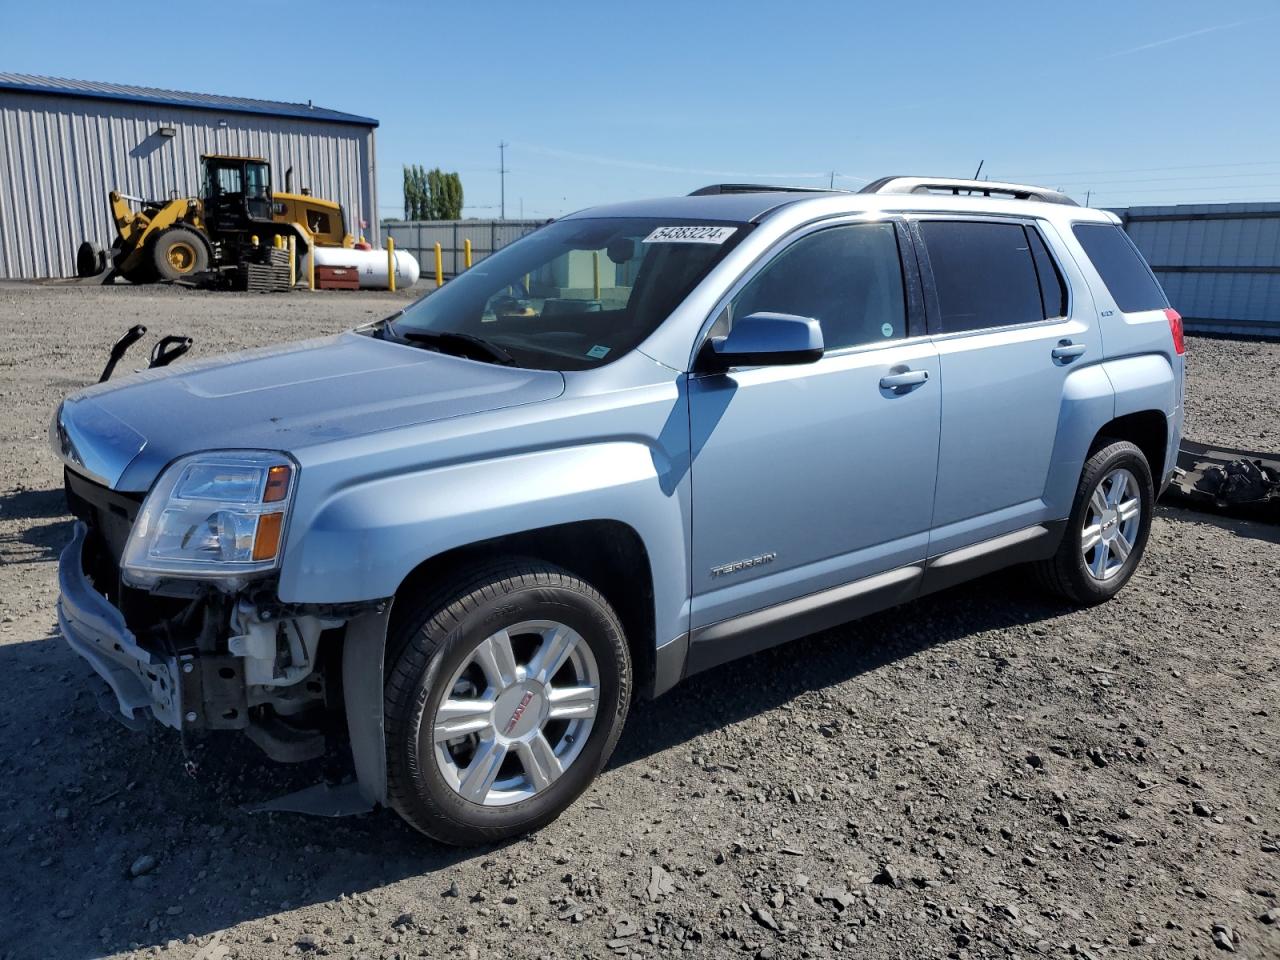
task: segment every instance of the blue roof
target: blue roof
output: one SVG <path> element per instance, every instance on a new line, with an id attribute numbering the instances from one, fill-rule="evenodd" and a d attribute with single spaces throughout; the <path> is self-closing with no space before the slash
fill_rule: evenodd
<path id="1" fill-rule="evenodd" d="M 165 89 L 8 73 L 0 73 L 0 89 L 123 102 L 144 103 L 215 111 L 255 114 L 375 127 L 379 124 L 375 119 L 314 106 L 309 103 L 294 103 L 169 90 Z"/>

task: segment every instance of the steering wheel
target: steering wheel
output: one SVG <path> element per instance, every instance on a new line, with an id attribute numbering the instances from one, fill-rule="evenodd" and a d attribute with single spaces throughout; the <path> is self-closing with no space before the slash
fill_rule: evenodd
<path id="1" fill-rule="evenodd" d="M 520 301 L 515 297 L 506 295 L 493 298 L 491 305 L 493 311 L 496 317 L 507 316 L 518 316 L 523 314 L 524 308 Z"/>

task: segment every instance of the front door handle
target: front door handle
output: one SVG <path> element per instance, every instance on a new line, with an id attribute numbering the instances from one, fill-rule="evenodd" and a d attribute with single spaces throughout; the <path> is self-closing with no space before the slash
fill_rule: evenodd
<path id="1" fill-rule="evenodd" d="M 1077 344 L 1073 343 L 1069 340 L 1061 340 L 1055 348 L 1051 351 L 1051 355 L 1054 360 L 1069 362 L 1085 353 L 1087 348 L 1085 344 Z"/>
<path id="2" fill-rule="evenodd" d="M 904 370 L 888 374 L 880 379 L 879 383 L 880 389 L 903 392 L 927 382 L 929 375 L 927 370 Z"/>

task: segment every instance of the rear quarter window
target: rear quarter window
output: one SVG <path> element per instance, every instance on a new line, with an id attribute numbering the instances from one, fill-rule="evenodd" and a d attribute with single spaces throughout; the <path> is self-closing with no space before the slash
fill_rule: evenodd
<path id="1" fill-rule="evenodd" d="M 1124 313 L 1163 309 L 1168 306 L 1168 300 L 1143 257 L 1121 227 L 1112 224 L 1078 223 L 1072 229 L 1119 308 Z"/>

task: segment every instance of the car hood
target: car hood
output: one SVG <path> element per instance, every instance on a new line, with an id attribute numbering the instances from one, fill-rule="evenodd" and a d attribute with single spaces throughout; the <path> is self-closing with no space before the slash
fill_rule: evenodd
<path id="1" fill-rule="evenodd" d="M 161 469 L 176 457 L 201 450 L 240 448 L 294 450 L 315 444 L 555 398 L 564 391 L 564 377 L 557 372 L 516 369 L 446 355 L 352 333 L 261 349 L 149 371 L 89 388 L 68 398 L 60 409 L 50 436 L 57 452 L 77 469 L 118 490 L 147 490 Z"/>

